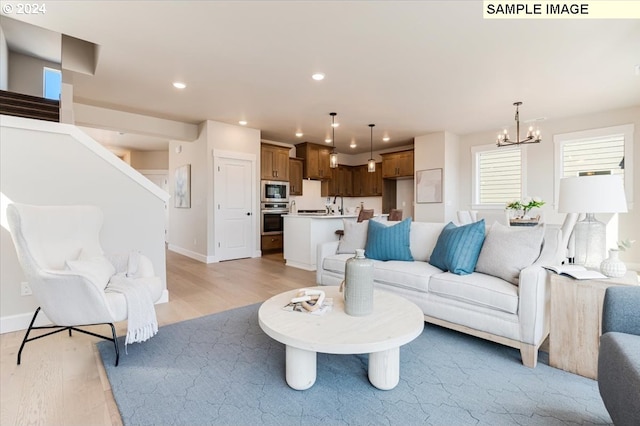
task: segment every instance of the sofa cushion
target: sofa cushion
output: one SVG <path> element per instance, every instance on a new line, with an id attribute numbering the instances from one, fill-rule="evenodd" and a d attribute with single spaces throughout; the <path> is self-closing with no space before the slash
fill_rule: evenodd
<path id="1" fill-rule="evenodd" d="M 409 261 L 413 261 L 410 249 L 410 234 L 411 218 L 408 218 L 392 226 L 385 226 L 384 224 L 374 221 L 369 221 L 365 254 L 366 258 L 385 261 L 390 260 Z"/>
<path id="2" fill-rule="evenodd" d="M 532 227 L 507 227 L 495 221 L 486 237 L 476 265 L 476 271 L 501 278 L 517 285 L 519 280 L 520 271 L 534 263 L 540 253 L 545 230 L 543 225 Z"/>
<path id="3" fill-rule="evenodd" d="M 337 253 L 341 254 L 345 253 L 354 254 L 356 249 L 364 249 L 366 244 L 367 238 L 368 225 L 369 221 L 368 220 L 361 222 L 355 222 L 351 220 L 343 219 L 344 234 L 341 239 L 338 246 Z"/>
<path id="4" fill-rule="evenodd" d="M 345 275 L 345 269 L 346 261 L 350 258 L 354 257 L 354 254 L 336 254 L 325 257 L 322 265 L 317 265 L 318 268 L 322 268 L 323 270 L 342 274 Z"/>
<path id="5" fill-rule="evenodd" d="M 444 271 L 450 271 L 455 274 L 462 275 L 470 274 L 474 271 L 485 236 L 485 224 L 483 218 L 480 221 L 459 227 L 450 222 L 446 225 L 439 236 L 429 262 Z"/>
<path id="6" fill-rule="evenodd" d="M 431 276 L 429 283 L 429 292 L 442 297 L 464 301 L 466 303 L 489 308 L 513 314 L 517 313 L 518 309 L 518 287 L 506 281 L 496 277 L 475 272 L 468 275 L 460 276 L 447 272 Z"/>
<path id="7" fill-rule="evenodd" d="M 443 223 L 414 222 L 411 223 L 410 236 L 410 248 L 413 259 L 417 261 L 421 261 L 428 262 L 433 251 L 439 236 L 444 227 Z"/>
<path id="8" fill-rule="evenodd" d="M 428 292 L 429 281 L 432 275 L 442 273 L 439 269 L 426 262 L 416 261 L 412 262 L 396 261 L 388 261 L 386 262 L 374 261 L 374 281 L 378 283 L 384 284 L 396 287 L 405 288 L 425 293 Z"/>

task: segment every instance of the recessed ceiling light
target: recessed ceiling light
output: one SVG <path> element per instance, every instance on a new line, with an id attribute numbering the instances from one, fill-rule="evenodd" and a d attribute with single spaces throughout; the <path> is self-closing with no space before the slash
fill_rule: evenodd
<path id="1" fill-rule="evenodd" d="M 303 136 L 303 133 L 301 132 L 297 132 L 296 131 L 295 136 L 299 138 Z"/>
<path id="2" fill-rule="evenodd" d="M 243 126 L 247 125 L 247 121 L 243 120 L 240 120 L 238 123 L 242 126 Z"/>
<path id="3" fill-rule="evenodd" d="M 325 141 L 327 143 L 331 143 L 332 141 L 332 139 L 330 138 L 326 138 Z"/>
<path id="4" fill-rule="evenodd" d="M 388 142 L 390 139 L 390 137 L 386 136 L 381 139 L 385 142 Z"/>
<path id="5" fill-rule="evenodd" d="M 356 142 L 354 141 L 352 141 L 350 145 L 350 148 L 356 148 L 357 146 Z"/>
<path id="6" fill-rule="evenodd" d="M 312 79 L 317 80 L 315 81 L 320 81 L 324 79 L 325 78 L 325 74 L 321 73 L 315 73 L 312 75 Z"/>
<path id="7" fill-rule="evenodd" d="M 175 82 L 174 81 L 173 86 L 178 89 L 182 89 L 186 88 L 186 84 L 182 82 Z"/>

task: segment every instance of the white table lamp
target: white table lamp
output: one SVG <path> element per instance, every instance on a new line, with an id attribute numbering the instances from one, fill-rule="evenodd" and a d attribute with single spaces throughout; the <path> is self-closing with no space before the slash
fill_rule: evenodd
<path id="1" fill-rule="evenodd" d="M 599 267 L 602 261 L 606 256 L 606 225 L 595 218 L 595 213 L 622 213 L 627 212 L 627 207 L 622 178 L 616 175 L 594 175 L 562 178 L 560 182 L 558 212 L 563 213 L 586 213 L 585 219 L 576 223 L 574 228 L 575 244 L 575 263 L 590 267 Z"/>

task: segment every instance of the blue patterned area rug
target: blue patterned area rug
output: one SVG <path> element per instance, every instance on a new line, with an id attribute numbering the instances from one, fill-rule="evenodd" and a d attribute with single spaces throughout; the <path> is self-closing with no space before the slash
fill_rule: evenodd
<path id="1" fill-rule="evenodd" d="M 115 355 L 110 341 L 98 344 L 115 399 L 125 425 L 441 425 L 575 425 L 612 424 L 600 397 L 595 381 L 549 367 L 545 353 L 535 370 L 521 365 L 519 351 L 453 331 L 427 324 L 421 336 L 401 348 L 401 377 L 397 388 L 383 392 L 370 385 L 367 376 L 367 355 L 336 355 L 318 354 L 317 379 L 313 387 L 305 391 L 294 391 L 287 386 L 284 376 L 284 346 L 265 335 L 258 325 L 257 304 L 162 327 L 157 335 L 145 343 L 129 345 L 127 354 L 122 353 L 119 366 L 114 368 Z"/>

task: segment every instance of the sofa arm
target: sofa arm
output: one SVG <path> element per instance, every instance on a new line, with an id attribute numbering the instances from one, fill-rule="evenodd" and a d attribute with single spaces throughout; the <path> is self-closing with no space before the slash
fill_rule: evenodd
<path id="1" fill-rule="evenodd" d="M 323 267 L 323 259 L 328 256 L 336 254 L 339 245 L 339 241 L 332 241 L 330 242 L 322 243 L 318 245 L 317 249 L 316 258 L 316 282 L 319 286 L 322 281 L 321 279 Z"/>
<path id="2" fill-rule="evenodd" d="M 604 298 L 602 316 L 602 335 L 610 331 L 637 335 L 640 336 L 640 286 L 613 286 L 606 289 Z"/>
<path id="3" fill-rule="evenodd" d="M 520 327 L 520 336 L 522 342 L 533 345 L 537 345 L 542 342 L 548 333 L 549 326 L 550 288 L 550 280 L 548 271 L 537 263 L 522 270 L 520 274 L 519 287 L 519 302 L 518 312 Z"/>

